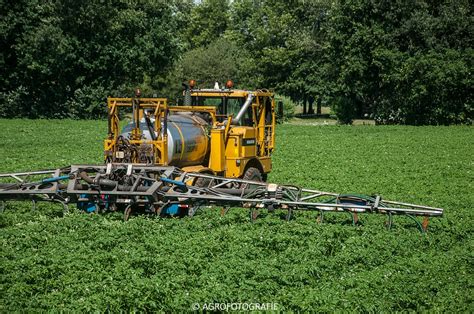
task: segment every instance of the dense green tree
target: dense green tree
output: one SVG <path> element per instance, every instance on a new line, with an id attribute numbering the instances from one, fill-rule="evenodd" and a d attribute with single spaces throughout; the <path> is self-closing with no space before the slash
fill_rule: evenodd
<path id="1" fill-rule="evenodd" d="M 311 102 L 327 94 L 327 89 L 323 73 L 326 67 L 325 48 L 326 29 L 325 25 L 329 8 L 329 1 L 317 1 L 297 2 L 276 0 L 260 1 L 243 0 L 234 2 L 232 10 L 232 25 L 228 35 L 250 52 L 255 61 L 260 85 L 277 90 L 281 93 L 290 96 L 294 101 Z"/>
<path id="2" fill-rule="evenodd" d="M 252 76 L 252 60 L 246 51 L 241 49 L 234 43 L 223 37 L 221 37 L 205 47 L 196 48 L 185 52 L 175 64 L 173 70 L 169 74 L 167 78 L 167 88 L 164 92 L 169 98 L 174 99 L 179 94 L 182 89 L 182 83 L 186 84 L 191 79 L 195 79 L 199 88 L 212 88 L 217 81 L 221 87 L 228 80 L 233 80 L 235 88 L 241 88 L 246 89 L 255 87 L 251 80 Z"/>
<path id="3" fill-rule="evenodd" d="M 214 41 L 222 35 L 228 27 L 229 13 L 229 0 L 203 0 L 192 8 L 189 24 L 187 26 L 187 34 L 190 47 L 194 48 L 206 46 Z"/>
<path id="4" fill-rule="evenodd" d="M 355 117 L 373 113 L 379 122 L 419 124 L 455 123 L 472 120 L 472 78 L 472 58 L 473 22 L 471 7 L 468 1 L 447 1 L 431 2 L 423 1 L 401 2 L 360 0 L 362 1 L 340 1 L 334 5 L 331 16 L 330 49 L 331 68 L 327 79 L 335 82 L 334 100 L 344 98 L 343 102 L 336 101 L 335 109 L 342 113 L 353 113 Z M 353 110 L 347 110 L 336 104 L 353 107 Z"/>
<path id="5" fill-rule="evenodd" d="M 234 2 L 232 10 L 231 28 L 228 36 L 237 42 L 239 46 L 249 51 L 258 66 L 258 71 L 261 76 L 259 84 L 263 87 L 278 89 L 287 79 L 293 66 L 291 59 L 291 49 L 287 40 L 295 29 L 296 21 L 290 12 L 291 4 L 284 1 L 262 1 L 243 0 Z"/>
<path id="6" fill-rule="evenodd" d="M 348 123 L 357 117 L 372 116 L 381 123 L 432 124 L 473 123 L 473 53 L 474 23 L 471 4 L 468 0 L 432 1 L 315 0 L 311 1 L 251 0 L 154 1 L 98 0 L 75 1 L 69 0 L 20 0 L 16 1 L 0 0 L 0 8 L 4 13 L 0 18 L 0 63 L 2 71 L 0 78 L 0 116 L 57 117 L 94 118 L 104 113 L 103 103 L 107 95 L 128 95 L 139 84 L 147 95 L 158 95 L 174 98 L 179 93 L 181 81 L 194 77 L 203 87 L 232 78 L 241 88 L 270 88 L 304 105 L 304 112 L 313 113 L 313 104 L 330 103 L 341 120 Z"/>
<path id="7" fill-rule="evenodd" d="M 9 7 L 1 23 L 4 68 L 5 72 L 2 76 L 0 116 L 56 117 L 96 117 L 104 112 L 103 101 L 108 94 L 119 94 L 142 82 L 145 75 L 153 77 L 162 72 L 179 53 L 179 46 L 175 34 L 174 5 L 159 1 L 146 1 L 134 3 L 129 1 L 20 1 L 13 3 L 2 3 Z"/>

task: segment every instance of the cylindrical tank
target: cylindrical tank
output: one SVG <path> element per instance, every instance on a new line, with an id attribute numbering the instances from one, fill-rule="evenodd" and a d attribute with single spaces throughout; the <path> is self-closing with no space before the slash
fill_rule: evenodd
<path id="1" fill-rule="evenodd" d="M 190 113 L 178 113 L 168 115 L 167 124 L 168 146 L 168 164 L 180 167 L 198 165 L 203 163 L 209 151 L 209 137 L 206 130 L 207 122 L 201 118 Z M 144 117 L 140 122 L 140 128 L 145 139 L 152 140 L 150 129 L 153 130 L 154 120 L 151 120 L 151 124 L 149 129 Z M 123 128 L 121 135 L 129 139 L 133 127 L 133 121 Z"/>

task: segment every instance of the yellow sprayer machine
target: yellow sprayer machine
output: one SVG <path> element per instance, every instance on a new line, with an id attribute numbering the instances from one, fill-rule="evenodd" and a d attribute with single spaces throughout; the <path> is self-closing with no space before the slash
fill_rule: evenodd
<path id="1" fill-rule="evenodd" d="M 108 136 L 104 144 L 106 162 L 175 166 L 187 172 L 193 172 L 213 174 L 231 178 L 242 178 L 250 180 L 263 181 L 271 170 L 271 154 L 274 148 L 275 112 L 274 94 L 266 90 L 251 91 L 232 89 L 232 82 L 228 81 L 225 89 L 194 89 L 194 84 L 191 80 L 189 89 L 185 89 L 185 106 L 169 106 L 165 98 L 140 98 L 139 91 L 134 98 L 108 98 Z M 132 121 L 121 130 L 120 125 L 121 108 L 131 109 Z"/>
<path id="2" fill-rule="evenodd" d="M 232 207 L 249 207 L 251 220 L 256 218 L 260 210 L 287 210 L 286 218 L 290 219 L 294 210 L 304 210 L 317 212 L 321 222 L 325 212 L 341 212 L 350 214 L 353 224 L 358 223 L 358 214 L 363 213 L 383 214 L 387 216 L 387 227 L 391 227 L 394 215 L 405 215 L 411 217 L 422 231 L 426 230 L 429 217 L 443 216 L 443 209 L 386 200 L 377 195 L 339 194 L 286 185 L 263 182 L 272 168 L 271 155 L 275 146 L 275 105 L 273 93 L 266 90 L 249 91 L 233 89 L 232 82 L 228 81 L 225 88 L 196 89 L 192 80 L 184 93 L 184 102 L 182 106 L 169 106 L 167 100 L 162 98 L 142 98 L 138 89 L 134 98 L 108 98 L 108 133 L 105 143 L 105 165 L 73 165 L 58 169 L 0 174 L 0 204 L 8 200 L 25 200 L 59 202 L 67 210 L 70 203 L 76 204 L 77 208 L 86 212 L 123 211 L 125 220 L 135 211 L 157 214 L 161 216 L 193 216 L 201 206 L 221 206 L 223 215 Z M 131 122 L 126 123 L 123 117 L 131 117 Z M 417 216 L 425 217 L 422 222 L 418 222 Z"/>

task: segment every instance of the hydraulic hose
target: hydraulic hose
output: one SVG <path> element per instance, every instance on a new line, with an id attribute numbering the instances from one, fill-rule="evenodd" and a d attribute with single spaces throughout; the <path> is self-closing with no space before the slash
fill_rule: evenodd
<path id="1" fill-rule="evenodd" d="M 79 173 L 80 178 L 84 180 L 86 182 L 90 184 L 95 184 L 100 186 L 115 187 L 118 185 L 117 182 L 112 180 L 100 178 L 100 177 L 96 180 L 88 176 L 86 172 L 83 171 Z"/>
<path id="2" fill-rule="evenodd" d="M 98 180 L 94 180 L 92 177 L 88 176 L 86 172 L 83 171 L 79 173 L 79 177 L 85 181 L 87 183 L 91 185 L 98 185 L 102 187 L 117 188 L 117 190 L 122 191 L 131 191 L 132 187 L 133 186 L 127 185 L 122 185 L 118 184 L 118 182 L 112 180 L 101 178 L 96 179 Z M 140 186 L 140 185 L 136 187 L 135 191 L 141 192 L 145 192 L 149 190 L 149 186 Z M 82 185 L 78 188 L 82 190 L 87 190 L 89 187 L 85 185 Z"/>

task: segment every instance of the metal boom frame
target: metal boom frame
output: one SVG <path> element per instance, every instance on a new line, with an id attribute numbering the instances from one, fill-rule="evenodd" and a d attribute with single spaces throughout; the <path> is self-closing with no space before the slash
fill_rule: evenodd
<path id="1" fill-rule="evenodd" d="M 167 166 L 152 166 L 137 164 L 108 164 L 104 165 L 75 165 L 58 169 L 28 172 L 0 174 L 0 201 L 17 200 L 25 200 L 59 202 L 67 209 L 69 204 L 74 203 L 81 209 L 87 211 L 110 211 L 123 210 L 125 221 L 133 210 L 142 210 L 162 215 L 193 215 L 200 206 L 212 205 L 224 207 L 223 214 L 230 207 L 242 207 L 251 209 L 251 218 L 256 219 L 259 209 L 276 210 L 287 210 L 287 219 L 290 219 L 294 210 L 318 211 L 320 222 L 325 212 L 345 212 L 351 214 L 354 224 L 358 223 L 358 214 L 363 213 L 384 214 L 388 216 L 387 226 L 391 227 L 394 215 L 407 215 L 415 220 L 420 230 L 425 231 L 428 225 L 428 217 L 442 216 L 444 209 L 386 200 L 378 196 L 368 196 L 353 194 L 339 194 L 291 186 L 229 178 L 197 173 L 186 173 L 175 167 Z M 424 216 L 422 224 L 414 216 Z M 191 184 L 199 182 L 199 186 Z"/>

